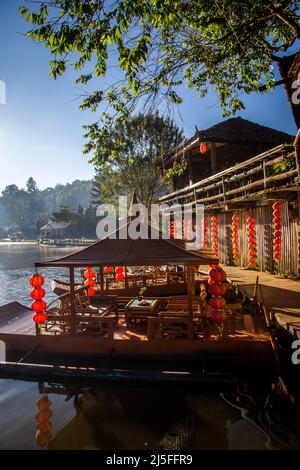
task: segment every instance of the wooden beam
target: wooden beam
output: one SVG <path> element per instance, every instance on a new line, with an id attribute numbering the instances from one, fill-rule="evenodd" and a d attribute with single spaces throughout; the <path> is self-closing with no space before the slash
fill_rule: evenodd
<path id="1" fill-rule="evenodd" d="M 189 339 L 193 339 L 193 299 L 195 292 L 195 283 L 193 282 L 194 274 L 194 269 L 193 265 L 189 265 L 186 269 L 187 279 L 187 287 L 188 301 L 189 323 L 189 328 L 188 337 Z"/>
<path id="2" fill-rule="evenodd" d="M 70 304 L 71 310 L 72 324 L 71 331 L 72 335 L 76 335 L 76 316 L 75 297 L 75 288 L 74 271 L 74 267 L 70 267 L 69 269 L 70 287 Z"/>

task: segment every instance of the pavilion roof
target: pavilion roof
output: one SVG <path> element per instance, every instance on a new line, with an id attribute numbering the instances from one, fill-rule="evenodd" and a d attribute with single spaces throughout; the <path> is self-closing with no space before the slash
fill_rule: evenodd
<path id="1" fill-rule="evenodd" d="M 198 265 L 217 264 L 218 260 L 211 251 L 203 250 L 192 251 L 186 249 L 186 241 L 178 239 L 164 239 L 162 233 L 153 227 L 148 226 L 148 234 L 151 232 L 152 237 L 147 239 L 140 238 L 135 240 L 130 238 L 122 239 L 122 234 L 129 224 L 120 228 L 108 237 L 98 241 L 87 247 L 77 251 L 69 255 L 51 260 L 42 261 L 35 263 L 35 267 L 65 267 L 106 266 L 114 265 L 129 266 L 157 266 L 169 264 L 170 265 Z"/>

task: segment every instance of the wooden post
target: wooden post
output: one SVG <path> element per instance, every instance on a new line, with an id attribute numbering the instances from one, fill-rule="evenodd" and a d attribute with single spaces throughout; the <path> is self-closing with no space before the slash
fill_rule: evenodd
<path id="1" fill-rule="evenodd" d="M 101 267 L 103 266 L 99 267 L 100 279 L 100 294 L 104 295 L 104 282 L 103 267 Z"/>
<path id="2" fill-rule="evenodd" d="M 211 145 L 211 170 L 212 174 L 215 174 L 217 171 L 217 165 L 216 150 L 216 146 L 215 142 L 212 142 Z"/>
<path id="3" fill-rule="evenodd" d="M 128 284 L 127 271 L 127 267 L 126 265 L 124 269 L 125 281 L 125 288 L 128 288 Z"/>
<path id="4" fill-rule="evenodd" d="M 71 316 L 72 324 L 71 328 L 71 332 L 74 336 L 76 333 L 76 316 L 75 297 L 75 291 L 74 284 L 75 286 L 74 275 L 74 267 L 70 267 L 69 269 L 70 285 L 70 296 Z"/>
<path id="5" fill-rule="evenodd" d="M 193 294 L 195 287 L 193 282 L 194 272 L 193 265 L 188 265 L 187 268 L 187 284 L 188 304 L 188 308 L 189 312 L 188 319 L 188 337 L 189 339 L 193 339 Z"/>
<path id="6" fill-rule="evenodd" d="M 192 162 L 190 153 L 188 153 L 188 169 L 189 183 L 190 187 L 193 183 L 193 173 Z"/>
<path id="7" fill-rule="evenodd" d="M 266 182 L 267 177 L 266 168 L 266 162 L 267 161 L 263 160 L 262 165 L 263 169 L 264 185 L 264 189 L 266 189 L 267 185 L 267 180 Z"/>

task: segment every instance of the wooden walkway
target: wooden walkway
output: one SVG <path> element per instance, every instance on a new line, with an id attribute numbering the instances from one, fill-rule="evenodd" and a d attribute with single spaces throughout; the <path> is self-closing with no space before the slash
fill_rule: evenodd
<path id="1" fill-rule="evenodd" d="M 256 279 L 259 275 L 259 284 L 261 285 L 265 304 L 267 308 L 275 317 L 278 323 L 300 339 L 300 282 L 289 279 L 282 278 L 268 273 L 242 269 L 237 267 L 225 266 L 224 269 L 229 280 L 237 284 L 246 294 L 249 298 L 253 298 Z"/>

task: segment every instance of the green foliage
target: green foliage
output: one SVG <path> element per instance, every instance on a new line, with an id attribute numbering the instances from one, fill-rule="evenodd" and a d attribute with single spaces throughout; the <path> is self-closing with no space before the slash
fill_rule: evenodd
<path id="1" fill-rule="evenodd" d="M 184 136 L 171 119 L 160 117 L 158 113 L 144 115 L 140 114 L 124 121 L 117 122 L 110 132 L 100 132 L 86 135 L 93 141 L 91 148 L 94 152 L 92 161 L 98 170 L 98 181 L 101 187 L 100 196 L 106 202 L 110 202 L 118 195 L 124 193 L 130 194 L 134 191 L 139 202 L 149 205 L 155 198 L 162 185 L 159 168 L 163 166 L 170 149 L 180 144 Z"/>
<path id="2" fill-rule="evenodd" d="M 51 53 L 50 72 L 54 78 L 64 73 L 68 65 L 80 73 L 76 83 L 87 84 L 94 78 L 105 77 L 112 58 L 117 58 L 119 68 L 123 74 L 124 82 L 120 86 L 116 84 L 107 90 L 97 90 L 89 98 L 85 98 L 82 107 L 101 111 L 102 131 L 107 133 L 116 120 L 127 119 L 140 101 L 145 107 L 159 105 L 164 98 L 171 104 L 180 104 L 182 99 L 175 89 L 180 85 L 193 89 L 200 97 L 205 95 L 210 86 L 217 92 L 225 115 L 233 114 L 244 107 L 240 94 L 260 91 L 261 84 L 270 90 L 274 85 L 274 70 L 271 62 L 278 59 L 300 38 L 299 15 L 299 3 L 295 1 L 237 0 L 208 1 L 203 0 L 117 0 L 113 2 L 109 0 L 50 0 L 44 3 L 20 8 L 20 14 L 34 26 L 27 34 L 31 39 L 44 43 Z M 89 141 L 86 147 L 87 153 L 99 128 L 99 123 L 90 126 Z M 84 70 L 89 64 L 92 70 Z"/>
<path id="3" fill-rule="evenodd" d="M 171 180 L 175 176 L 180 176 L 185 173 L 188 167 L 188 163 L 186 159 L 182 159 L 184 160 L 180 162 L 175 165 L 171 168 L 170 168 L 165 171 L 164 178 L 166 181 Z"/>
<path id="4" fill-rule="evenodd" d="M 274 164 L 269 171 L 270 175 L 276 175 L 288 172 L 292 170 L 296 169 L 295 159 L 292 157 L 287 157 L 285 158 L 279 162 Z"/>

